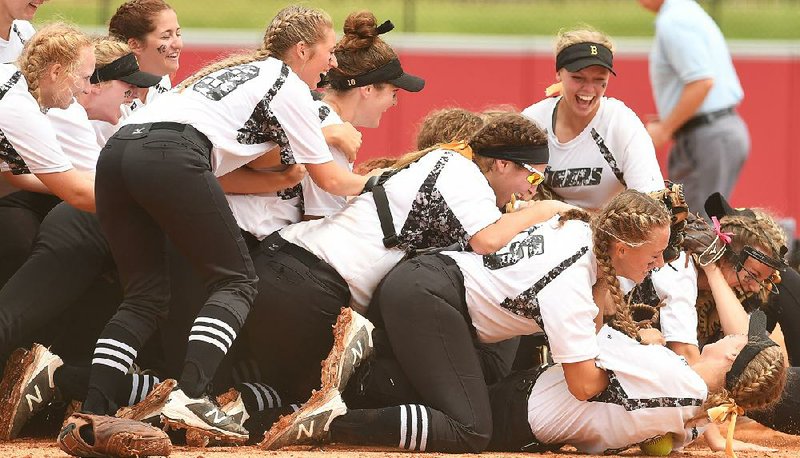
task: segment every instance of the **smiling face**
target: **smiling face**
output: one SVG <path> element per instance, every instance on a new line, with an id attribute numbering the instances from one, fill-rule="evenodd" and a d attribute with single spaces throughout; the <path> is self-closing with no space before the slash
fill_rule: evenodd
<path id="1" fill-rule="evenodd" d="M 39 84 L 43 108 L 57 108 L 66 109 L 73 101 L 76 95 L 88 93 L 90 86 L 89 79 L 94 71 L 96 62 L 93 47 L 87 46 L 81 50 L 78 59 L 78 63 L 74 71 L 70 72 L 67 68 L 58 64 L 53 64 L 41 79 Z"/>
<path id="2" fill-rule="evenodd" d="M 39 7 L 48 0 L 0 0 L 0 14 L 4 15 L 10 20 L 15 20 L 15 19 L 31 21 L 32 20 Z"/>
<path id="3" fill-rule="evenodd" d="M 389 83 L 374 85 L 370 85 L 359 89 L 362 99 L 355 113 L 354 125 L 370 128 L 378 128 L 383 114 L 389 109 L 397 105 L 397 97 L 400 89 Z"/>
<path id="4" fill-rule="evenodd" d="M 664 265 L 663 252 L 667 246 L 670 234 L 670 226 L 655 227 L 650 233 L 649 239 L 641 245 L 633 247 L 617 240 L 613 241 L 610 255 L 613 266 L 617 274 L 633 281 L 638 284 L 643 280 L 649 272 Z"/>
<path id="5" fill-rule="evenodd" d="M 122 113 L 120 109 L 120 105 L 131 102 L 137 89 L 135 85 L 118 80 L 113 80 L 102 83 L 93 85 L 87 94 L 78 95 L 77 100 L 85 109 L 90 120 L 98 120 L 107 122 L 111 124 L 116 124 L 119 120 Z"/>
<path id="6" fill-rule="evenodd" d="M 511 201 L 512 195 L 516 195 L 519 200 L 530 200 L 537 189 L 537 185 L 533 185 L 527 180 L 531 173 L 522 166 L 506 160 L 495 159 L 492 167 L 485 175 L 496 196 L 496 203 L 499 209 Z M 547 164 L 530 165 L 530 166 L 543 174 Z"/>
<path id="7" fill-rule="evenodd" d="M 304 42 L 297 43 L 293 49 L 294 55 L 287 57 L 286 62 L 310 88 L 315 89 L 320 80 L 320 75 L 337 66 L 336 58 L 333 51 L 336 43 L 336 36 L 332 27 L 326 27 L 322 37 L 317 43 L 310 45 Z"/>
<path id="8" fill-rule="evenodd" d="M 137 58 L 141 70 L 161 76 L 175 73 L 179 67 L 179 60 L 183 44 L 181 36 L 181 29 L 175 11 L 170 9 L 165 9 L 154 15 L 153 20 L 154 30 L 150 32 L 142 39 L 130 38 L 128 43 Z"/>
<path id="9" fill-rule="evenodd" d="M 748 256 L 745 260 L 741 269 L 737 272 L 734 265 L 729 262 L 721 262 L 720 266 L 724 277 L 729 286 L 740 289 L 744 292 L 751 293 L 756 293 L 771 283 L 769 281 L 775 272 L 774 269 Z M 769 252 L 765 247 L 756 247 L 758 250 L 766 253 Z"/>
<path id="10" fill-rule="evenodd" d="M 557 79 L 563 83 L 562 96 L 562 103 L 567 109 L 569 114 L 580 119 L 591 119 L 596 113 L 600 104 L 600 99 L 604 96 L 611 72 L 606 68 L 598 65 L 592 65 L 576 72 L 571 72 L 563 68 L 557 72 Z"/>

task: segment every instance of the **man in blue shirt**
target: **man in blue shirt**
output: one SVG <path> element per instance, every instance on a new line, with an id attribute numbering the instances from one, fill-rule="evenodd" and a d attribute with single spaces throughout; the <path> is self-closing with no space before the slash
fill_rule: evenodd
<path id="1" fill-rule="evenodd" d="M 724 38 L 718 26 L 695 0 L 637 0 L 645 8 L 656 13 L 654 46 L 651 50 L 649 68 L 652 88 L 660 120 L 646 124 L 656 149 L 674 137 L 675 143 L 669 155 L 668 172 L 670 180 L 683 183 L 687 202 L 691 211 L 702 211 L 704 200 L 714 192 L 730 195 L 750 149 L 750 138 L 745 124 L 734 109 L 743 99 L 743 92 Z"/>

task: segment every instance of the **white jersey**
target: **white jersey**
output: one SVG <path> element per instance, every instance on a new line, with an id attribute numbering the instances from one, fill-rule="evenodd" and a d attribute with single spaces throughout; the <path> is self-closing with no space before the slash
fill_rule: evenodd
<path id="1" fill-rule="evenodd" d="M 553 131 L 553 111 L 562 97 L 545 99 L 525 109 L 522 113 L 548 131 L 548 141 L 550 149 L 549 163 L 546 172 L 546 183 L 568 203 L 587 209 L 598 209 L 626 188 L 647 192 L 663 189 L 664 184 L 652 141 L 644 126 L 635 113 L 617 99 L 602 97 L 598 111 L 582 133 L 566 143 L 559 142 Z"/>
<path id="2" fill-rule="evenodd" d="M 270 57 L 262 61 L 256 61 L 225 68 L 206 76 L 181 92 L 167 92 L 133 113 L 123 124 L 139 124 L 155 122 L 174 122 L 192 125 L 206 136 L 213 146 L 211 153 L 211 167 L 215 175 L 219 177 L 246 164 L 279 145 L 283 164 L 322 164 L 333 160 L 321 131 L 318 113 L 307 85 L 282 61 Z"/>
<path id="3" fill-rule="evenodd" d="M 58 142 L 55 130 L 47 117 L 42 112 L 38 103 L 29 92 L 25 78 L 14 64 L 0 64 L 0 162 L 0 171 L 6 172 L 10 170 L 15 175 L 30 173 L 51 173 L 67 171 L 74 168 Z"/>
<path id="4" fill-rule="evenodd" d="M 227 194 L 226 198 L 239 227 L 253 235 L 259 240 L 263 240 L 267 236 L 276 231 L 291 224 L 301 221 L 303 214 L 325 216 L 342 208 L 346 202 L 344 197 L 334 196 L 322 190 L 306 175 L 300 184 L 302 191 L 302 196 L 293 188 L 274 193 L 244 194 Z M 343 122 L 328 105 L 315 100 L 322 126 L 332 124 L 329 120 L 333 118 L 332 123 Z M 352 166 L 348 164 L 346 158 L 342 163 L 341 158 L 345 156 L 332 146 L 330 150 L 338 164 L 352 171 Z M 330 210 L 325 213 L 307 213 L 309 202 L 318 209 L 330 204 Z M 308 191 L 310 187 L 314 187 L 312 191 Z"/>
<path id="5" fill-rule="evenodd" d="M 25 44 L 35 34 L 35 30 L 29 22 L 24 20 L 14 20 L 12 23 L 8 41 L 4 40 L 0 37 L 0 64 L 7 63 L 12 63 L 16 61 L 21 54 Z"/>
<path id="6" fill-rule="evenodd" d="M 313 181 L 307 174 L 302 181 L 304 213 L 310 216 L 319 216 L 324 217 L 342 209 L 346 203 L 346 198 L 341 196 L 336 196 L 323 190 L 317 185 Z M 316 102 L 318 108 L 322 127 L 343 124 L 344 122 L 331 106 L 322 101 Z M 338 165 L 345 169 L 353 171 L 353 164 L 349 162 L 346 155 L 338 149 L 332 146 L 329 146 L 333 159 Z"/>
<path id="7" fill-rule="evenodd" d="M 673 450 L 678 450 L 699 436 L 708 421 L 700 420 L 697 426 L 686 425 L 696 416 L 702 412 L 701 407 L 709 392 L 704 381 L 683 359 L 662 345 L 642 345 L 606 325 L 597 336 L 600 353 L 596 360 L 597 366 L 607 370 L 610 381 L 609 386 L 600 394 L 587 401 L 579 401 L 569 392 L 561 365 L 552 366 L 539 376 L 528 398 L 528 419 L 533 435 L 542 443 L 572 445 L 581 452 L 592 454 L 616 454 L 649 439 L 669 433 L 674 434 Z"/>
<path id="8" fill-rule="evenodd" d="M 171 81 L 169 75 L 164 75 L 159 83 L 147 90 L 144 102 L 137 98 L 128 103 L 120 105 L 121 116 L 117 124 L 113 124 L 103 121 L 97 120 L 91 121 L 97 138 L 97 143 L 104 146 L 108 140 L 119 128 L 123 123 L 123 121 L 131 115 L 134 110 L 151 102 L 159 95 L 168 92 L 172 87 Z"/>
<path id="9" fill-rule="evenodd" d="M 484 176 L 473 162 L 452 151 L 439 149 L 431 152 L 389 178 L 384 185 L 399 245 L 391 250 L 383 245 L 383 233 L 372 193 L 366 193 L 351 200 L 343 210 L 325 218 L 291 225 L 280 232 L 285 239 L 309 251 L 332 266 L 348 284 L 355 305 L 366 308 L 377 285 L 394 265 L 400 261 L 406 253 L 419 249 L 449 246 L 456 243 L 466 246 L 473 235 L 499 219 L 501 214 L 496 205 L 496 196 Z"/>
<path id="10" fill-rule="evenodd" d="M 697 329 L 698 321 L 696 309 L 696 304 L 698 295 L 697 280 L 697 270 L 693 261 L 690 256 L 687 263 L 686 253 L 682 251 L 679 258 L 671 263 L 650 274 L 634 291 L 632 302 L 637 303 L 643 303 L 653 306 L 663 302 L 664 306 L 659 310 L 659 328 L 667 342 L 679 342 L 698 346 Z M 625 294 L 629 294 L 635 285 L 632 281 L 619 277 L 620 284 Z"/>
<path id="11" fill-rule="evenodd" d="M 592 286 L 596 280 L 596 262 L 592 252 L 591 231 L 587 223 L 577 220 L 566 221 L 561 227 L 559 217 L 555 216 L 546 222 L 535 225 L 517 235 L 502 249 L 493 254 L 482 256 L 467 252 L 443 252 L 455 260 L 463 275 L 468 310 L 479 339 L 483 342 L 497 342 L 519 335 L 525 335 L 544 330 L 547 336 L 554 361 L 569 363 L 590 360 L 596 357 L 598 352 L 595 335 L 595 318 L 599 312 L 592 295 Z"/>
<path id="12" fill-rule="evenodd" d="M 94 172 L 101 148 L 97 141 L 94 130 L 84 107 L 77 102 L 73 102 L 67 109 L 59 109 L 55 108 L 48 110 L 47 117 L 54 127 L 59 144 L 76 170 L 90 172 Z"/>

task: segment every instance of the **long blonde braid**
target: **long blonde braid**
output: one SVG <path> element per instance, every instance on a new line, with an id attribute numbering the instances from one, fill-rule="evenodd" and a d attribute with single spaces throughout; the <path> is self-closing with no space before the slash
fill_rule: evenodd
<path id="1" fill-rule="evenodd" d="M 606 283 L 616 309 L 611 324 L 615 328 L 633 338 L 638 339 L 638 328 L 633 318 L 629 304 L 625 300 L 610 255 L 613 239 L 630 246 L 641 245 L 649 240 L 655 228 L 670 226 L 671 215 L 664 205 L 647 195 L 634 190 L 626 190 L 615 197 L 597 214 L 593 217 L 590 224 L 593 232 L 593 248 L 598 267 L 598 274 Z"/>
<path id="2" fill-rule="evenodd" d="M 210 74 L 225 68 L 265 59 L 269 57 L 284 58 L 287 51 L 293 46 L 302 41 L 311 46 L 322 39 L 326 30 L 332 28 L 333 23 L 331 18 L 325 11 L 298 5 L 290 5 L 278 12 L 266 29 L 262 45 L 257 50 L 235 54 L 208 65 L 191 76 L 179 85 L 180 91 Z"/>

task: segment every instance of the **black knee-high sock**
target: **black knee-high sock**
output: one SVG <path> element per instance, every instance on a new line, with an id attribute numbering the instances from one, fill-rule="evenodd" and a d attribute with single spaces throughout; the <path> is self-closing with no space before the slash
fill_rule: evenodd
<path id="1" fill-rule="evenodd" d="M 331 424 L 331 437 L 334 442 L 343 442 L 356 445 L 379 445 L 395 447 L 417 451 L 425 451 L 428 446 L 429 433 L 431 429 L 431 410 L 425 406 L 417 405 L 402 405 L 400 406 L 377 409 L 357 410 L 350 410 L 345 415 L 335 418 Z"/>
<path id="2" fill-rule="evenodd" d="M 54 383 L 62 397 L 67 402 L 75 400 L 81 401 L 86 399 L 91 369 L 83 366 L 75 366 L 64 364 L 56 369 L 53 375 Z"/>
<path id="3" fill-rule="evenodd" d="M 300 406 L 296 404 L 289 405 L 275 408 L 269 408 L 253 414 L 242 424 L 250 434 L 248 443 L 256 443 L 262 441 L 265 432 L 270 429 L 281 416 L 288 415 L 298 410 Z"/>
<path id="4" fill-rule="evenodd" d="M 233 366 L 231 377 L 234 384 L 238 384 L 248 382 L 250 383 L 262 381 L 260 370 L 256 361 L 250 358 L 236 362 Z"/>
<path id="5" fill-rule="evenodd" d="M 251 416 L 260 411 L 282 407 L 282 399 L 276 390 L 272 387 L 263 383 L 240 383 L 235 386 L 236 390 L 240 393 L 243 402 L 247 411 Z"/>
<path id="6" fill-rule="evenodd" d="M 234 341 L 240 329 L 241 325 L 234 315 L 223 308 L 212 304 L 207 304 L 202 308 L 191 329 L 187 349 L 185 365 L 179 381 L 179 386 L 189 397 L 197 398 L 205 394 L 217 368 Z"/>
<path id="7" fill-rule="evenodd" d="M 121 406 L 131 406 L 142 401 L 153 389 L 161 380 L 157 377 L 147 374 L 129 374 L 124 379 L 117 392 L 117 398 L 115 401 Z"/>
<path id="8" fill-rule="evenodd" d="M 122 327 L 114 324 L 108 324 L 101 334 L 97 342 L 92 361 L 87 396 L 82 408 L 86 412 L 103 415 L 113 415 L 119 407 L 116 401 L 119 387 L 124 385 L 124 380 L 127 373 L 134 361 L 141 345 L 133 335 Z"/>

